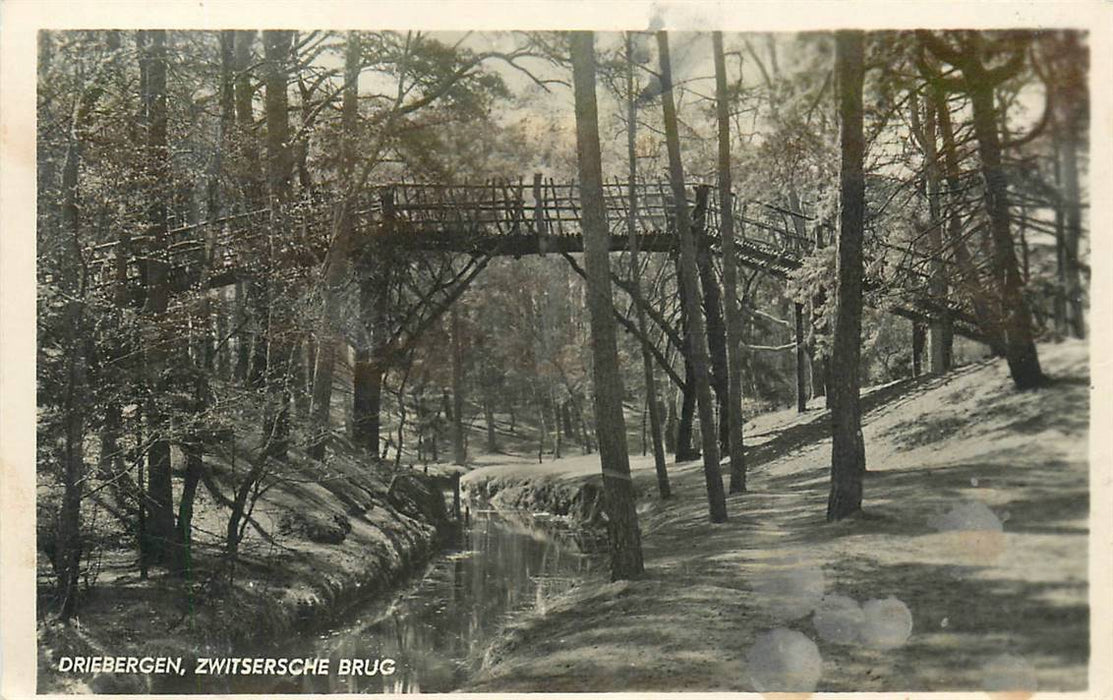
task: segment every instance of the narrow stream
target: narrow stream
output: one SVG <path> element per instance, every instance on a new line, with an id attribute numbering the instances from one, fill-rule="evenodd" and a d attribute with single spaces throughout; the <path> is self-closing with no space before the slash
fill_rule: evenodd
<path id="1" fill-rule="evenodd" d="M 445 692 L 459 688 L 472 672 L 499 626 L 510 616 L 534 609 L 543 609 L 550 599 L 576 585 L 598 565 L 592 557 L 580 552 L 571 537 L 527 514 L 506 516 L 489 510 L 473 513 L 470 526 L 461 533 L 460 546 L 437 557 L 423 577 L 390 602 L 381 601 L 351 610 L 351 624 L 318 637 L 311 648 L 296 648 L 297 655 L 332 659 L 330 676 L 303 677 L 303 690 L 315 692 L 390 693 Z M 340 675 L 336 672 L 341 660 L 395 660 L 395 671 L 389 675 Z"/>

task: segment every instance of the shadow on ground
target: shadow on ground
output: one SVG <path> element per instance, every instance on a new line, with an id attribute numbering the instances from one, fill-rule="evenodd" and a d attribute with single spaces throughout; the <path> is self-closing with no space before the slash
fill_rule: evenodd
<path id="1" fill-rule="evenodd" d="M 1041 360 L 1056 379 L 1037 392 L 1013 392 L 1002 362 L 980 363 L 947 377 L 895 383 L 864 398 L 864 434 L 869 462 L 864 514 L 839 523 L 825 523 L 830 445 L 826 412 L 818 411 L 753 435 L 748 454 L 750 492 L 728 497 L 729 522 L 717 525 L 709 523 L 702 474 L 696 467 L 673 470 L 674 499 L 647 505 L 641 517 L 646 576 L 633 582 L 591 582 L 539 615 L 516 622 L 490 651 L 484 669 L 467 690 L 631 691 L 644 690 L 754 690 L 746 657 L 758 634 L 786 626 L 814 640 L 823 660 L 819 691 L 935 691 L 984 689 L 992 661 L 1006 653 L 1031 668 L 1040 690 L 1079 690 L 1086 687 L 1089 641 L 1087 558 L 1089 499 L 1087 451 L 1088 381 L 1085 343 L 1041 348 Z M 895 597 L 909 609 L 914 625 L 906 643 L 888 650 L 827 642 L 817 634 L 809 603 L 791 614 L 771 604 L 769 577 L 786 568 L 802 571 L 809 595 L 836 594 L 862 601 Z M 957 507 L 984 513 L 984 523 L 970 530 L 946 529 Z"/>

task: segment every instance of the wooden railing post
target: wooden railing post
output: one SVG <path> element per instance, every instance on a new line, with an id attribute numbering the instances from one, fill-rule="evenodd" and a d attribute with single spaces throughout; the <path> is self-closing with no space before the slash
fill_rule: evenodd
<path id="1" fill-rule="evenodd" d="M 524 184 L 520 176 L 515 191 L 515 202 L 514 200 L 515 211 L 511 232 L 516 235 L 520 233 L 522 225 L 525 220 L 524 203 Z"/>
<path id="2" fill-rule="evenodd" d="M 922 372 L 922 360 L 925 343 L 926 329 L 925 324 L 920 321 L 913 321 L 912 338 L 912 375 L 915 379 L 920 376 Z"/>
<path id="3" fill-rule="evenodd" d="M 535 235 L 537 237 L 539 254 L 543 257 L 547 248 L 547 241 L 548 233 L 545 212 L 542 173 L 534 173 L 533 180 Z"/>
<path id="4" fill-rule="evenodd" d="M 383 231 L 389 235 L 395 233 L 395 225 L 397 214 L 395 196 L 395 189 L 392 185 L 384 188 L 380 192 L 380 201 L 382 212 Z"/>

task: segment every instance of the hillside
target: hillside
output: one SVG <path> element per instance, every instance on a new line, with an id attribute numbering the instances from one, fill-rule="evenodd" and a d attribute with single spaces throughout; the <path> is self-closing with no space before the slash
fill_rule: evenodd
<path id="1" fill-rule="evenodd" d="M 635 479 L 643 496 L 640 511 L 647 575 L 635 582 L 591 582 L 511 627 L 489 651 L 485 667 L 468 691 L 771 690 L 884 691 L 972 689 L 1023 690 L 1077 690 L 1085 687 L 1089 653 L 1088 562 L 1088 348 L 1083 342 L 1041 346 L 1041 359 L 1052 383 L 1037 392 L 1015 393 L 1003 361 L 988 361 L 962 368 L 948 376 L 876 388 L 863 422 L 868 465 L 863 516 L 833 525 L 824 522 L 830 444 L 824 412 L 769 414 L 747 425 L 750 454 L 750 493 L 729 497 L 730 521 L 722 526 L 708 523 L 701 473 L 696 462 L 669 469 L 676 496 L 665 504 L 654 499 L 651 460 L 634 459 Z M 472 492 L 503 492 L 494 499 L 508 505 L 568 502 L 582 485 L 596 480 L 597 461 L 585 457 L 541 465 L 505 462 L 470 473 L 464 481 Z"/>
<path id="2" fill-rule="evenodd" d="M 99 519 L 97 533 L 107 544 L 97 551 L 97 568 L 89 575 L 77 625 L 64 625 L 50 618 L 39 620 L 39 692 L 214 692 L 202 679 L 114 673 L 70 674 L 58 672 L 58 659 L 70 655 L 176 655 L 190 659 L 204 653 L 272 653 L 297 635 L 323 629 L 344 618 L 347 608 L 390 592 L 438 551 L 449 524 L 439 484 L 415 470 L 371 468 L 356 452 L 342 445 L 323 466 L 306 459 L 300 450 L 292 450 L 287 473 L 274 477 L 252 511 L 252 527 L 246 528 L 233 577 L 222 550 L 228 510 L 205 489 L 196 498 L 194 554 L 191 570 L 179 578 L 155 568 L 144 578 L 137 571 L 132 537 L 111 520 Z M 220 487 L 235 466 L 215 457 L 210 466 Z M 49 560 L 39 555 L 39 582 L 50 581 Z M 40 596 L 50 593 L 49 585 L 40 585 Z"/>

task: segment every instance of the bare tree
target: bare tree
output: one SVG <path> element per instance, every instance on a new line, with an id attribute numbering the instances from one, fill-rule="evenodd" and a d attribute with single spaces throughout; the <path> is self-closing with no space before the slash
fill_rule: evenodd
<path id="1" fill-rule="evenodd" d="M 604 199 L 595 86 L 594 34 L 590 32 L 573 32 L 570 37 L 573 73 L 583 228 L 593 359 L 596 429 L 602 467 L 611 549 L 611 575 L 613 580 L 634 578 L 644 571 L 633 487 L 630 474 L 622 400 L 623 392 L 617 350 L 616 327 L 613 317 L 609 262 L 609 236 Z"/>
<path id="2" fill-rule="evenodd" d="M 168 212 L 167 203 L 170 176 L 167 137 L 167 66 L 166 33 L 162 29 L 140 32 L 141 50 L 141 85 L 147 133 L 145 148 L 147 174 L 150 189 L 147 215 L 150 241 L 147 264 L 145 313 L 157 323 L 164 318 L 169 300 L 167 249 Z M 149 400 L 146 407 L 147 418 L 153 437 L 148 456 L 146 543 L 143 554 L 150 563 L 158 564 L 167 563 L 175 537 L 171 472 L 171 454 L 167 420 L 156 399 L 164 390 L 164 374 L 168 361 L 165 343 L 156 340 L 146 346 L 146 376 L 149 386 Z"/>
<path id="3" fill-rule="evenodd" d="M 264 375 L 266 398 L 264 414 L 264 428 L 268 441 L 267 455 L 280 459 L 286 459 L 290 427 L 289 418 L 291 390 L 288 376 L 294 353 L 287 305 L 280 304 L 272 278 L 280 262 L 277 255 L 278 241 L 288 235 L 284 214 L 284 205 L 290 201 L 294 162 L 290 143 L 288 93 L 290 51 L 294 34 L 290 31 L 268 30 L 263 32 L 265 63 L 265 102 L 267 171 L 267 185 L 271 232 L 266 253 L 268 275 L 264 297 L 268 311 L 266 324 L 267 366 Z"/>
<path id="4" fill-rule="evenodd" d="M 352 191 L 346 188 L 343 200 L 338 204 L 333 223 L 334 232 L 325 263 L 323 292 L 324 296 L 326 328 L 318 338 L 311 407 L 313 425 L 308 452 L 314 459 L 324 459 L 330 427 L 330 413 L 334 370 L 338 345 L 337 337 L 339 305 L 337 297 L 344 279 L 353 235 L 352 209 L 354 205 Z M 358 120 L 359 75 L 362 63 L 361 37 L 357 31 L 349 31 L 346 40 L 345 65 L 341 112 L 340 175 L 342 180 L 350 184 L 355 175 L 356 135 Z"/>
<path id="5" fill-rule="evenodd" d="M 716 103 L 718 134 L 718 153 L 720 220 L 720 231 L 723 263 L 723 278 L 729 378 L 727 419 L 729 423 L 730 489 L 731 494 L 746 491 L 746 470 L 743 439 L 742 388 L 742 322 L 737 296 L 737 262 L 735 258 L 735 242 L 730 144 L 730 118 L 727 94 L 727 80 L 722 33 L 717 31 L 712 34 L 716 80 Z"/>
<path id="6" fill-rule="evenodd" d="M 690 356 L 701 427 L 704 473 L 709 503 L 711 522 L 725 522 L 727 518 L 725 495 L 721 479 L 719 449 L 709 375 L 709 358 L 706 332 L 701 310 L 696 247 L 687 206 L 676 111 L 673 93 L 668 38 L 667 32 L 661 31 L 657 33 L 659 53 L 663 111 L 669 162 L 669 178 L 676 211 L 675 221 L 680 244 L 680 282 L 683 287 L 683 302 L 685 306 L 689 341 L 688 352 Z"/>
<path id="7" fill-rule="evenodd" d="M 86 471 L 83 445 L 86 429 L 86 411 L 79 405 L 88 389 L 89 348 L 85 329 L 87 325 L 87 271 L 82 261 L 81 217 L 79 204 L 82 145 L 88 137 L 89 121 L 106 88 L 98 75 L 83 86 L 67 132 L 61 191 L 61 219 L 63 288 L 67 299 L 62 316 L 69 331 L 65 349 L 64 417 L 62 478 L 63 494 L 57 529 L 54 567 L 58 576 L 57 587 L 61 618 L 66 621 L 76 613 L 81 556 L 82 501 L 84 496 Z M 110 34 L 110 50 L 119 51 L 118 35 Z M 39 57 L 49 62 L 50 47 L 45 42 Z"/>
<path id="8" fill-rule="evenodd" d="M 1019 389 L 1035 388 L 1043 382 L 1043 376 L 1031 328 L 1031 313 L 1025 297 L 1011 232 L 1011 216 L 1008 203 L 1007 178 L 1002 161 L 1002 148 L 999 130 L 999 115 L 994 96 L 996 86 L 1016 75 L 1024 63 L 1025 51 L 1024 43 L 1016 44 L 1008 34 L 997 41 L 987 40 L 980 31 L 962 32 L 958 34 L 958 48 L 928 31 L 919 31 L 918 35 L 933 55 L 960 70 L 962 78 L 939 78 L 940 84 L 966 93 L 970 99 L 985 191 L 984 198 L 986 211 L 990 224 L 994 267 L 999 277 L 999 299 L 1006 357 L 1015 386 Z M 990 67 L 989 56 L 1001 54 L 1007 48 L 1010 52 L 1006 62 Z"/>
<path id="9" fill-rule="evenodd" d="M 929 291 L 936 303 L 940 303 L 945 312 L 931 319 L 929 349 L 930 369 L 933 374 L 944 374 L 951 366 L 953 334 L 951 320 L 947 311 L 947 264 L 943 239 L 943 216 L 941 186 L 942 177 L 938 151 L 936 107 L 931 100 L 924 101 L 923 116 L 921 123 L 921 104 L 914 93 L 910 102 L 912 132 L 923 153 L 924 189 L 928 201 L 929 219 L 925 254 L 931 259 L 929 285 Z"/>
<path id="10" fill-rule="evenodd" d="M 1036 67 L 1053 98 L 1052 140 L 1055 153 L 1055 181 L 1059 191 L 1059 203 L 1057 207 L 1057 272 L 1060 290 L 1056 304 L 1056 323 L 1061 333 L 1068 329 L 1075 338 L 1085 338 L 1085 323 L 1083 315 L 1083 292 L 1080 274 L 1079 245 L 1082 235 L 1082 206 L 1079 176 L 1079 154 L 1084 151 L 1089 99 L 1086 80 L 1089 58 L 1086 48 L 1080 42 L 1076 31 L 1044 32 L 1040 38 L 1043 68 L 1037 62 Z"/>
<path id="11" fill-rule="evenodd" d="M 645 379 L 646 402 L 650 421 L 650 430 L 659 495 L 663 499 L 669 498 L 671 494 L 666 464 L 665 450 L 662 438 L 662 420 L 653 367 L 652 353 L 646 329 L 646 312 L 641 301 L 639 254 L 639 242 L 637 232 L 637 160 L 636 148 L 637 104 L 635 90 L 634 67 L 635 62 L 633 33 L 626 34 L 627 92 L 627 131 L 628 175 L 628 195 L 630 204 L 627 213 L 627 232 L 630 242 L 631 294 L 635 299 L 636 315 Z"/>

